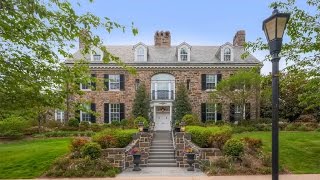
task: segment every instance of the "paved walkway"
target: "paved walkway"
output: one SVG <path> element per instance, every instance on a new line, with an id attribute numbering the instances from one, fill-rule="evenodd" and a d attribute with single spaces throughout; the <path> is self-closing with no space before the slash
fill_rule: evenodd
<path id="1" fill-rule="evenodd" d="M 195 169 L 195 171 L 187 171 L 187 168 L 171 167 L 144 167 L 140 168 L 143 170 L 139 171 L 132 171 L 132 167 L 131 169 L 130 167 L 116 177 L 144 177 L 149 176 L 147 177 L 154 176 L 170 176 L 175 177 L 180 176 L 178 177 L 184 176 L 188 176 L 192 177 L 199 176 L 206 176 L 205 174 L 198 169 Z"/>

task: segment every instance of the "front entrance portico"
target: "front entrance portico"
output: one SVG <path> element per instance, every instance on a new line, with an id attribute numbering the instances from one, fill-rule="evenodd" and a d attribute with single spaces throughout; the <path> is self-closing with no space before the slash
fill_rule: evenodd
<path id="1" fill-rule="evenodd" d="M 156 103 L 152 103 L 151 106 L 153 110 L 153 118 L 155 125 L 154 130 L 157 131 L 169 131 L 171 130 L 172 118 L 172 103 L 170 102 L 166 102 L 160 103 L 162 102 L 158 102 Z"/>

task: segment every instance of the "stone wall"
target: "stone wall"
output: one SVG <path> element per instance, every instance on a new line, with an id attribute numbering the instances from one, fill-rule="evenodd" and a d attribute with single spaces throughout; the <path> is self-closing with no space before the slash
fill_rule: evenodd
<path id="1" fill-rule="evenodd" d="M 151 144 L 151 143 L 153 136 L 153 132 L 140 132 L 134 135 L 134 139 L 127 147 L 123 148 L 112 148 L 104 149 L 102 152 L 102 157 L 110 162 L 114 167 L 118 167 L 122 169 L 123 170 L 129 167 L 133 167 L 133 155 L 129 152 L 135 147 L 136 147 L 140 148 L 141 152 L 141 166 L 146 166 L 147 164 L 148 159 L 149 155 L 149 151 Z"/>
<path id="2" fill-rule="evenodd" d="M 175 153 L 177 165 L 179 167 L 186 167 L 190 166 L 186 163 L 187 158 L 184 152 L 186 148 L 192 148 L 195 153 L 195 157 L 196 163 L 195 161 L 194 166 L 195 168 L 199 168 L 200 164 L 198 163 L 203 160 L 209 160 L 222 155 L 220 150 L 216 148 L 201 148 L 191 142 L 191 135 L 183 132 L 176 132 L 174 137 L 175 143 L 176 152 Z"/>
<path id="3" fill-rule="evenodd" d="M 132 107 L 136 92 L 135 87 L 135 80 L 139 79 L 140 83 L 144 83 L 146 86 L 147 92 L 150 96 L 151 86 L 151 77 L 156 74 L 161 73 L 167 73 L 172 74 L 175 78 L 176 88 L 179 83 L 187 83 L 187 80 L 190 80 L 190 88 L 188 91 L 190 102 L 192 106 L 193 113 L 197 114 L 200 119 L 201 117 L 201 103 L 207 103 L 211 92 L 212 91 L 203 91 L 201 88 L 201 74 L 222 74 L 222 79 L 227 78 L 232 74 L 233 74 L 240 69 L 235 68 L 211 69 L 207 68 L 177 69 L 165 69 L 161 70 L 157 69 L 141 69 L 137 68 L 137 74 L 135 75 L 130 74 L 126 71 L 118 69 L 112 69 L 108 70 L 104 69 L 92 69 L 92 73 L 96 75 L 98 80 L 97 85 L 97 89 L 94 91 L 87 91 L 80 97 L 75 97 L 75 100 L 79 102 L 84 101 L 89 101 L 96 104 L 96 112 L 98 113 L 98 117 L 96 119 L 98 123 L 104 123 L 104 103 L 113 103 L 111 104 L 124 103 L 125 105 L 125 118 L 131 117 Z M 124 74 L 125 78 L 125 91 L 103 91 L 103 82 L 104 74 Z M 222 109 L 222 120 L 229 121 L 230 103 L 227 99 L 221 99 Z M 255 107 L 260 105 L 255 103 L 255 98 L 251 96 L 250 102 L 251 106 L 250 111 L 250 117 L 254 118 L 257 112 Z"/>

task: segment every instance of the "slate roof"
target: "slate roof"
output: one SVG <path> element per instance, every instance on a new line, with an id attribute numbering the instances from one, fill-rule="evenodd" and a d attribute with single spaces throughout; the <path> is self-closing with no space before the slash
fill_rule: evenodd
<path id="1" fill-rule="evenodd" d="M 134 45 L 123 45 L 121 46 L 106 46 L 107 50 L 114 55 L 119 57 L 123 62 L 128 64 L 155 65 L 153 64 L 161 65 L 186 64 L 190 65 L 195 64 L 246 64 L 261 64 L 261 62 L 251 54 L 247 57 L 245 59 L 241 59 L 241 55 L 244 51 L 243 47 L 239 46 L 233 46 L 234 61 L 225 62 L 220 60 L 219 56 L 215 55 L 219 52 L 221 46 L 191 46 L 191 56 L 190 62 L 178 62 L 177 51 L 177 46 L 163 47 L 147 46 L 148 50 L 148 62 L 134 62 Z M 74 59 L 79 59 L 84 58 L 79 49 L 74 55 Z M 85 58 L 89 60 L 91 55 L 86 55 Z M 65 62 L 68 63 L 72 63 L 71 58 Z M 94 61 L 90 63 L 102 63 L 100 62 L 94 62 Z M 112 63 L 109 64 L 112 65 Z"/>

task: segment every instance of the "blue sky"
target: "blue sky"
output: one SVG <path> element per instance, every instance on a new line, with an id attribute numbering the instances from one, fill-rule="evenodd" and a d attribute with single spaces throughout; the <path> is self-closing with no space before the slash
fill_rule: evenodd
<path id="1" fill-rule="evenodd" d="M 89 11 L 100 17 L 108 17 L 119 23 L 130 27 L 132 21 L 139 30 L 139 34 L 134 37 L 130 31 L 123 33 L 119 30 L 113 31 L 110 35 L 104 31 L 100 30 L 96 31 L 104 40 L 104 44 L 117 45 L 123 45 L 134 44 L 142 42 L 148 45 L 153 45 L 153 36 L 156 30 L 168 30 L 171 32 L 172 44 L 177 45 L 184 41 L 192 45 L 221 45 L 227 42 L 232 42 L 234 34 L 238 30 L 246 30 L 246 41 L 253 41 L 260 37 L 265 38 L 264 34 L 261 28 L 263 20 L 271 15 L 272 10 L 268 7 L 272 0 L 200 0 L 195 1 L 179 0 L 94 0 L 94 3 L 89 3 L 85 1 L 81 1 L 81 7 L 75 7 L 79 13 Z M 271 66 L 268 61 L 262 69 L 262 74 L 268 74 L 271 70 Z M 269 52 L 263 51 L 253 53 L 259 60 L 263 60 L 264 56 Z M 285 62 L 281 61 L 280 68 L 285 67 Z"/>

